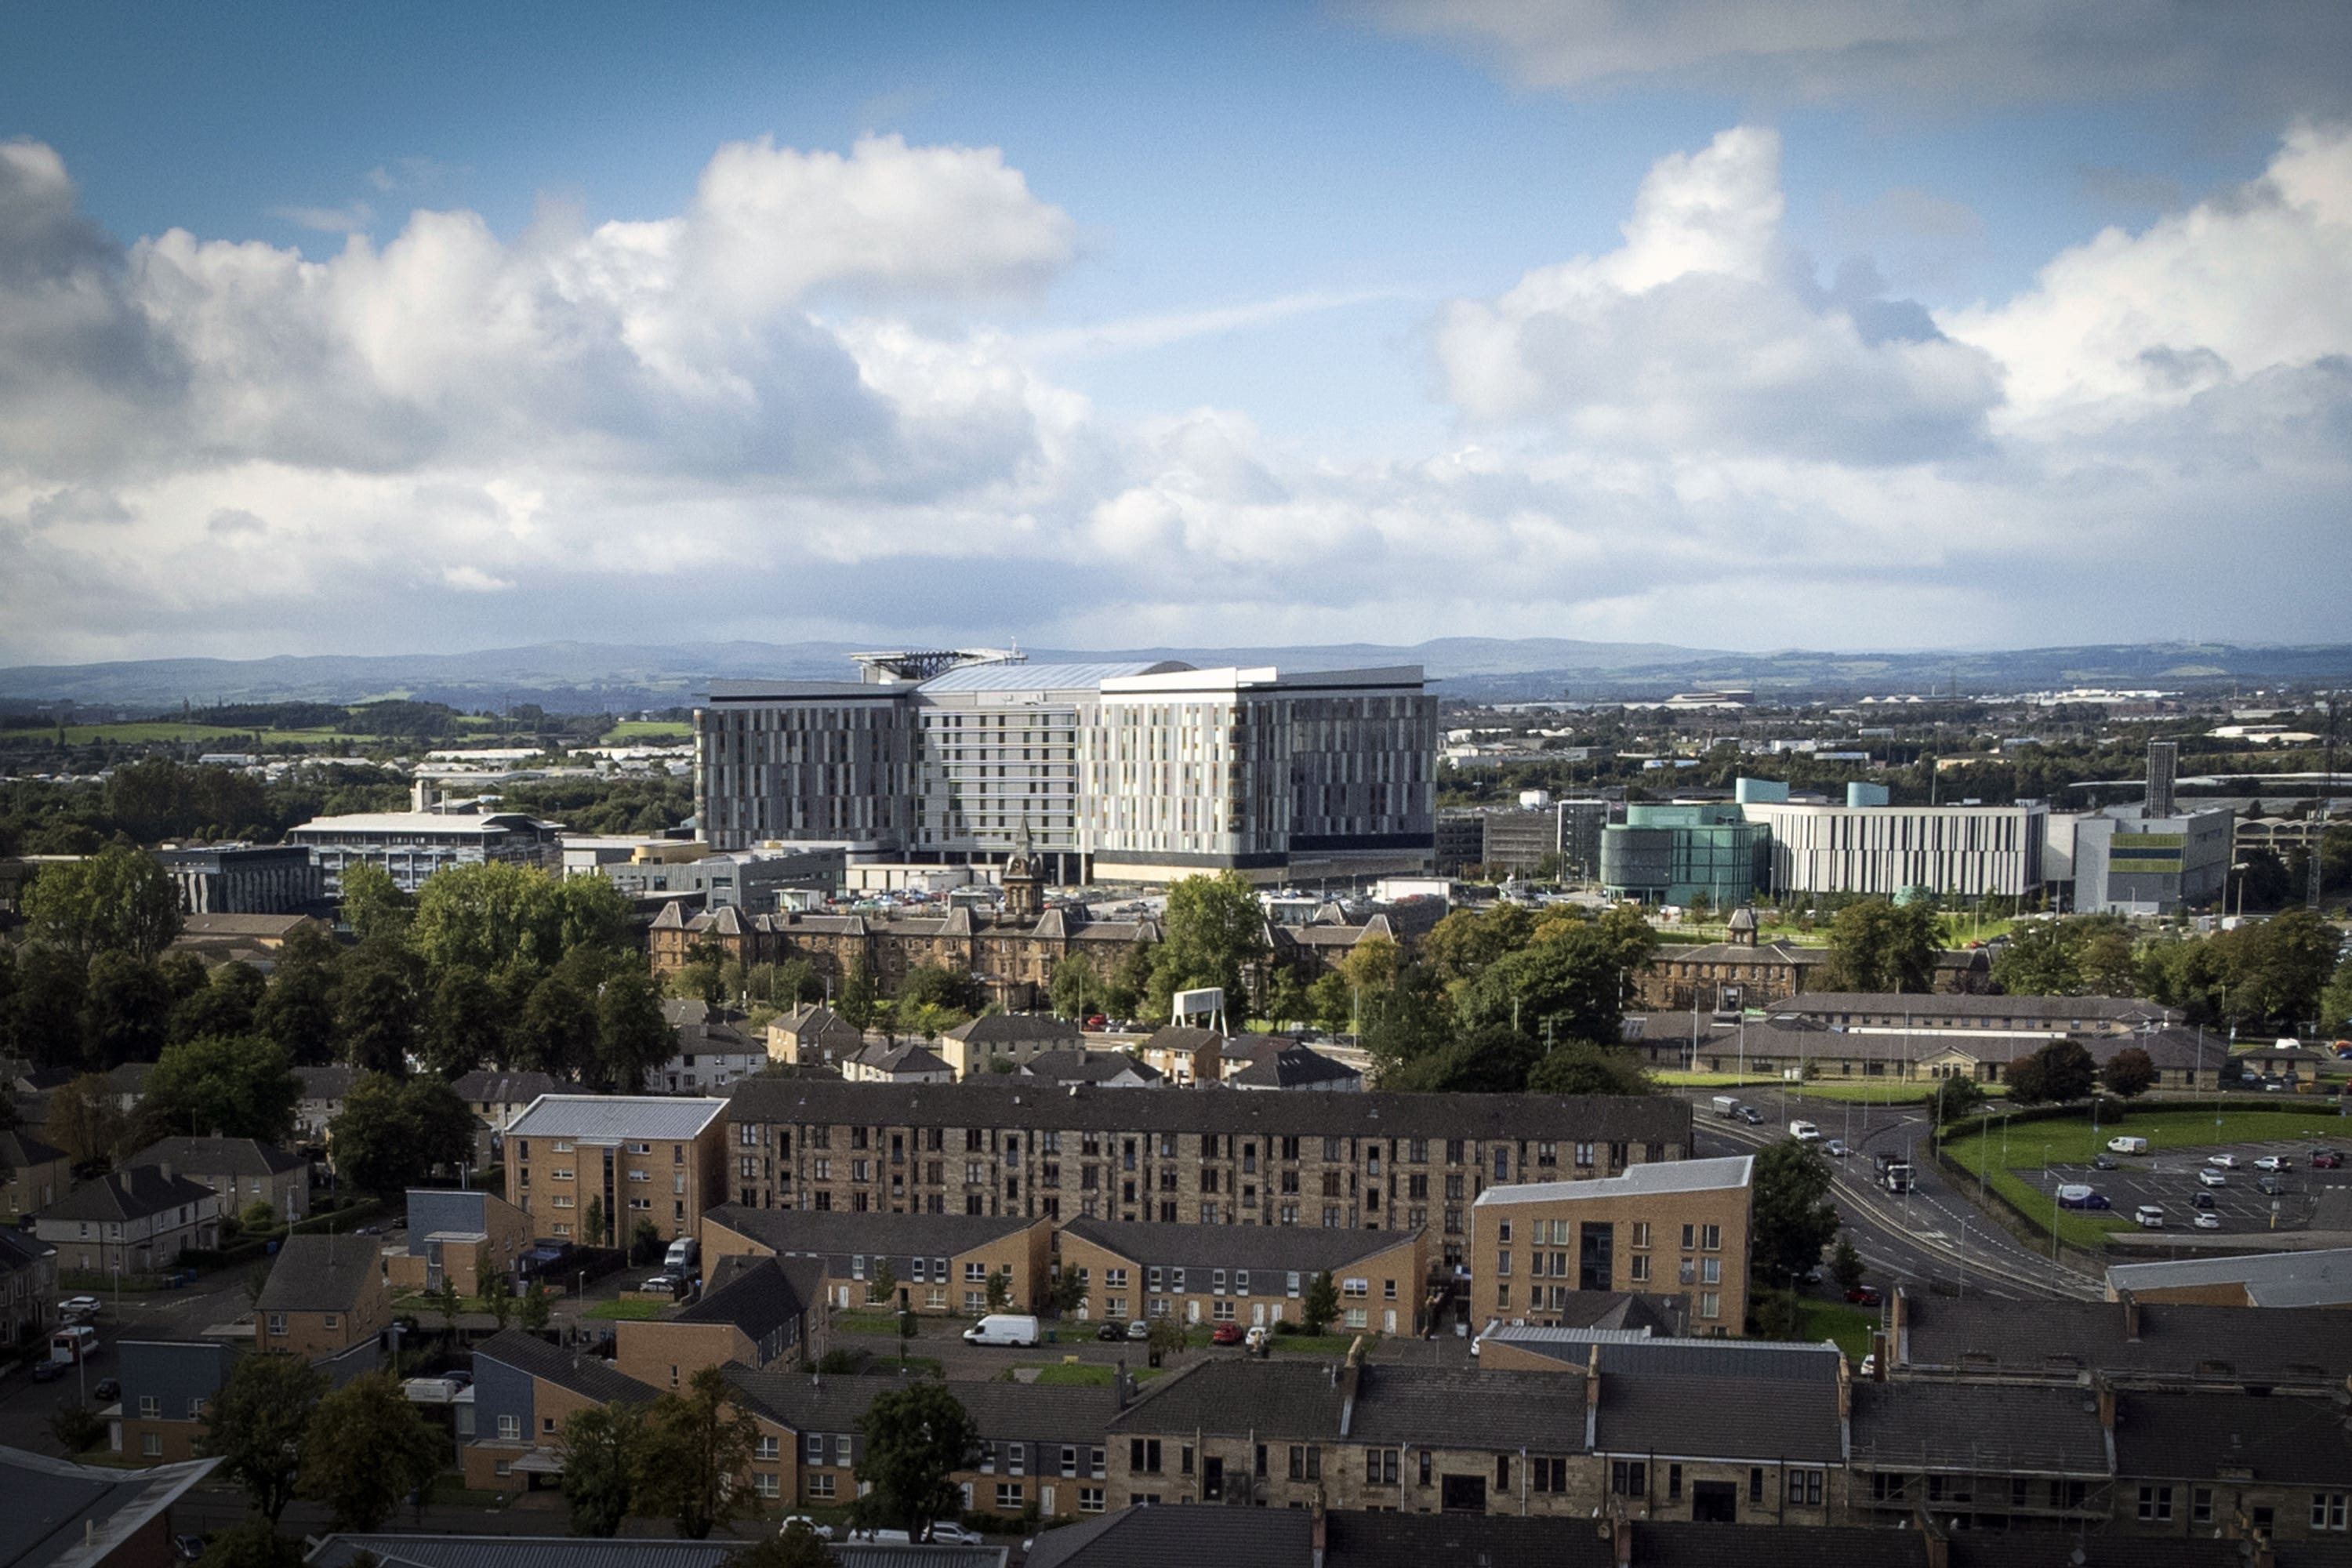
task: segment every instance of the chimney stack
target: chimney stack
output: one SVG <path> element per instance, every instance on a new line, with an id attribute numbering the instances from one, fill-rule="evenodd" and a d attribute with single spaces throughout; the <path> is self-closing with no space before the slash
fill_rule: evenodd
<path id="1" fill-rule="evenodd" d="M 2141 1337 L 2141 1323 L 2140 1306 L 2131 1289 L 2118 1291 L 2117 1298 L 2123 1308 L 2124 1325 L 2126 1340 L 2137 1342 Z"/>

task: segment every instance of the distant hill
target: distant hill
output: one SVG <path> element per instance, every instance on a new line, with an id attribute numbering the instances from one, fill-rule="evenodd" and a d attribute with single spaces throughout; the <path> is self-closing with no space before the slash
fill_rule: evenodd
<path id="1" fill-rule="evenodd" d="M 1994 693 L 2087 685 L 2208 689 L 2352 679 L 2352 645 L 2263 646 L 2166 643 L 1966 652 L 1840 653 L 1795 649 L 1759 653 L 1546 638 L 1446 637 L 1410 646 L 1368 644 L 1234 647 L 1155 647 L 1112 650 L 1030 649 L 1031 659 L 1177 658 L 1198 665 L 1274 665 L 1296 669 L 1422 664 L 1444 695 L 1486 700 L 1632 699 L 1702 687 L 1734 686 L 1797 697 L 1947 691 Z M 0 707 L 17 710 L 57 700 L 143 710 L 218 703 L 353 702 L 397 697 L 478 710 L 533 701 L 551 712 L 625 711 L 692 703 L 711 679 L 844 678 L 851 652 L 874 644 L 727 642 L 645 646 L 565 642 L 454 654 L 281 657 L 253 660 L 163 659 L 0 668 Z"/>

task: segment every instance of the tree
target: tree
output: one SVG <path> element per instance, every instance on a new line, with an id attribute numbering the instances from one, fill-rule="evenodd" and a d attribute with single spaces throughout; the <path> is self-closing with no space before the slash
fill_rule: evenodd
<path id="1" fill-rule="evenodd" d="M 16 963 L 12 1026 L 16 1052 L 41 1068 L 82 1068 L 88 1065 L 82 1054 L 82 1013 L 88 973 L 86 962 L 61 949 L 35 945 L 20 949 Z"/>
<path id="2" fill-rule="evenodd" d="M 482 1297 L 499 1331 L 507 1329 L 516 1310 L 517 1303 L 510 1277 L 502 1268 L 491 1272 L 481 1283 Z"/>
<path id="3" fill-rule="evenodd" d="M 1939 1126 L 1973 1115 L 1984 1106 L 1988 1098 L 1983 1089 L 1972 1078 L 1956 1074 L 1937 1081 L 1928 1102 L 1932 1121 Z"/>
<path id="4" fill-rule="evenodd" d="M 2322 995 L 2320 1005 L 2320 1018 L 2322 1032 L 2340 1036 L 2352 1027 L 2352 957 L 2348 957 L 2338 964 Z"/>
<path id="5" fill-rule="evenodd" d="M 1339 966 L 1349 985 L 1361 995 L 1383 995 L 1396 985 L 1402 965 L 1402 952 L 1397 942 L 1387 937 L 1375 934 L 1358 940 Z"/>
<path id="6" fill-rule="evenodd" d="M 989 1271 L 986 1277 L 985 1285 L 987 1310 L 990 1313 L 1004 1312 L 1011 1305 L 1011 1278 L 1009 1268 Z"/>
<path id="7" fill-rule="evenodd" d="M 602 1092 L 641 1093 L 647 1073 L 666 1064 L 677 1049 L 677 1038 L 662 1011 L 659 996 L 650 978 L 641 971 L 630 970 L 614 974 L 604 983 L 595 1001 L 595 1032 L 592 1069 L 587 1076 L 592 1086 Z"/>
<path id="8" fill-rule="evenodd" d="M 400 942 L 404 938 L 415 912 L 415 897 L 402 890 L 385 868 L 363 861 L 345 868 L 341 878 L 341 914 L 362 945 L 378 941 Z"/>
<path id="9" fill-rule="evenodd" d="M 1883 900 L 1863 900 L 1845 907 L 1832 919 L 1830 934 L 1829 986 L 1837 990 L 1869 993 L 1924 993 L 1933 989 L 1936 962 L 1945 936 L 1942 917 L 1925 901 L 1898 906 Z"/>
<path id="10" fill-rule="evenodd" d="M 1149 1325 L 1147 1343 L 1150 1364 L 1156 1367 L 1160 1365 L 1165 1355 L 1181 1351 L 1185 1348 L 1187 1333 L 1182 1322 L 1171 1313 L 1151 1319 Z"/>
<path id="11" fill-rule="evenodd" d="M 841 994 L 835 1005 L 835 1014 L 854 1026 L 862 1029 L 871 1026 L 879 997 L 878 986 L 861 956 L 854 960 L 845 977 Z"/>
<path id="12" fill-rule="evenodd" d="M 182 922 L 177 887 L 155 858 L 131 847 L 115 844 L 83 860 L 45 863 L 21 890 L 18 907 L 34 942 L 58 947 L 85 963 L 100 952 L 118 952 L 152 963 L 180 932 Z"/>
<path id="13" fill-rule="evenodd" d="M 1056 1269 L 1046 1290 L 1045 1305 L 1058 1316 L 1068 1317 L 1076 1313 L 1087 1299 L 1087 1284 L 1076 1268 Z"/>
<path id="14" fill-rule="evenodd" d="M 1526 1087 L 1529 1093 L 1566 1095 L 1648 1095 L 1657 1091 L 1632 1053 L 1575 1040 L 1555 1048 L 1537 1062 L 1528 1077 Z"/>
<path id="15" fill-rule="evenodd" d="M 256 1008 L 256 1027 L 285 1047 L 298 1065 L 322 1065 L 331 1059 L 336 1024 L 335 974 L 341 955 L 331 941 L 315 932 L 301 932 L 281 948 L 267 991 Z"/>
<path id="16" fill-rule="evenodd" d="M 644 1430 L 640 1407 L 615 1402 L 576 1410 L 563 1423 L 562 1446 L 564 1460 L 561 1489 L 571 1509 L 573 1532 L 602 1539 L 614 1537 L 631 1510 Z"/>
<path id="17" fill-rule="evenodd" d="M 425 975 L 422 963 L 414 954 L 386 938 L 356 949 L 341 963 L 335 988 L 336 1038 L 344 1059 L 360 1071 L 405 1077 L 425 1018 Z"/>
<path id="18" fill-rule="evenodd" d="M 1050 987 L 1050 1003 L 1055 1015 L 1068 1020 L 1082 1021 L 1088 1015 L 1089 1004 L 1100 1007 L 1105 986 L 1087 954 L 1073 952 L 1061 958 L 1054 967 Z"/>
<path id="19" fill-rule="evenodd" d="M 1213 987 L 1223 989 L 1228 1009 L 1237 1016 L 1250 1000 L 1250 974 L 1267 951 L 1265 919 L 1254 889 L 1239 873 L 1229 871 L 1213 875 L 1195 874 L 1175 880 L 1169 894 L 1149 993 L 1155 1005 L 1163 1005 L 1175 991 Z"/>
<path id="20" fill-rule="evenodd" d="M 1992 965 L 1992 979 L 2003 993 L 2013 995 L 2061 996 L 2079 994 L 2083 982 L 2074 942 L 2061 921 L 2053 920 L 2023 925 L 2013 931 Z"/>
<path id="21" fill-rule="evenodd" d="M 878 1259 L 867 1282 L 866 1300 L 869 1303 L 894 1303 L 898 1284 L 897 1278 L 887 1258 Z"/>
<path id="22" fill-rule="evenodd" d="M 986 993 L 972 973 L 943 964 L 919 964 L 909 969 L 897 991 L 896 999 L 901 1010 L 908 1012 L 928 1005 L 969 1016 L 977 1014 L 987 1004 Z"/>
<path id="23" fill-rule="evenodd" d="M 1462 1022 L 1467 1027 L 1505 1024 L 1539 1039 L 1611 1041 L 1622 1038 L 1624 949 L 1617 935 L 1596 922 L 1568 927 L 1557 937 L 1504 956 L 1456 993 Z"/>
<path id="24" fill-rule="evenodd" d="M 445 1335 L 452 1346 L 457 1342 L 457 1321 L 464 1310 L 464 1300 L 457 1289 L 454 1277 L 445 1273 L 439 1288 L 428 1293 L 425 1298 L 442 1319 Z"/>
<path id="25" fill-rule="evenodd" d="M 329 1504 L 332 1513 L 331 1530 L 366 1532 L 377 1529 L 408 1494 L 420 1490 L 439 1472 L 446 1439 L 425 1421 L 389 1373 L 367 1373 L 319 1400 L 303 1441 L 299 1495 Z"/>
<path id="26" fill-rule="evenodd" d="M 1837 1209 L 1826 1200 L 1833 1176 L 1828 1163 L 1803 1143 L 1787 1138 L 1769 1144 L 1756 1158 L 1753 1169 L 1750 1228 L 1751 1268 L 1769 1285 L 1777 1289 L 1816 1266 L 1822 1250 L 1838 1233 L 1842 1224 Z"/>
<path id="27" fill-rule="evenodd" d="M 827 1544 L 803 1520 L 794 1518 L 776 1536 L 765 1537 L 735 1552 L 723 1561 L 722 1568 L 831 1568 L 838 1562 Z"/>
<path id="28" fill-rule="evenodd" d="M 239 960 L 219 965 L 211 973 L 206 984 L 174 1005 L 166 1027 L 171 1042 L 181 1043 L 204 1037 L 236 1037 L 255 1032 L 257 1009 L 267 990 L 268 981 L 255 967 Z"/>
<path id="29" fill-rule="evenodd" d="M 1446 915 L 1423 938 L 1420 947 L 1422 961 L 1430 966 L 1441 984 L 1449 987 L 1472 979 L 1503 957 L 1528 945 L 1533 939 L 1534 920 L 1530 911 L 1517 904 L 1499 901 L 1482 912 L 1460 909 Z"/>
<path id="30" fill-rule="evenodd" d="M 1865 1271 L 1864 1264 L 1850 1236 L 1841 1234 L 1832 1256 L 1831 1273 L 1841 1293 L 1849 1297 L 1862 1286 Z"/>
<path id="31" fill-rule="evenodd" d="M 87 968 L 79 1017 L 82 1061 L 101 1070 L 128 1061 L 153 1061 L 168 1037 L 170 1015 L 177 1001 L 157 964 L 122 951 L 105 951 L 91 958 Z"/>
<path id="32" fill-rule="evenodd" d="M 665 1250 L 665 1244 L 658 1229 L 650 1219 L 639 1218 L 632 1227 L 629 1238 L 630 1258 L 633 1264 L 640 1267 L 653 1264 L 661 1258 Z"/>
<path id="33" fill-rule="evenodd" d="M 478 1123 L 470 1110 L 446 1084 L 426 1077 L 400 1081 L 378 1073 L 357 1078 L 345 1098 L 343 1110 L 329 1129 L 335 1168 L 353 1187 L 387 1199 L 421 1182 L 436 1165 L 454 1164 L 472 1157 Z"/>
<path id="34" fill-rule="evenodd" d="M 2246 1026 L 2274 1026 L 2289 1028 L 2317 1016 L 2321 995 L 2337 964 L 2342 936 L 2312 910 L 2295 907 L 2264 921 L 2219 934 L 2210 940 L 2223 962 L 2228 982 L 2228 1005 L 2231 1021 Z"/>
<path id="35" fill-rule="evenodd" d="M 583 1213 L 582 1237 L 589 1246 L 602 1246 L 606 1239 L 607 1217 L 601 1197 L 592 1197 Z"/>
<path id="36" fill-rule="evenodd" d="M 478 970 L 458 963 L 436 976 L 426 1008 L 421 1051 L 428 1070 L 451 1081 L 500 1059 L 506 1037 L 507 1019 L 503 995 Z"/>
<path id="37" fill-rule="evenodd" d="M 634 1496 L 641 1511 L 669 1516 L 681 1537 L 701 1541 L 757 1501 L 737 1480 L 750 1462 L 759 1432 L 753 1418 L 730 1403 L 730 1391 L 720 1370 L 712 1365 L 695 1372 L 684 1391 L 664 1393 L 655 1401 L 646 1417 L 634 1482 Z"/>
<path id="38" fill-rule="evenodd" d="M 206 1540 L 199 1563 L 205 1568 L 299 1568 L 304 1559 L 300 1543 L 278 1534 L 271 1521 L 252 1519 L 230 1527 Z"/>
<path id="39" fill-rule="evenodd" d="M 222 1459 L 221 1469 L 247 1490 L 256 1510 L 274 1526 L 296 1492 L 303 1443 L 316 1405 L 330 1388 L 328 1379 L 299 1357 L 268 1352 L 241 1358 L 205 1411 L 198 1446 L 201 1454 Z"/>
<path id="40" fill-rule="evenodd" d="M 2119 1050 L 2108 1062 L 2102 1075 L 2107 1090 L 2127 1100 L 2145 1092 L 2156 1082 L 2157 1071 L 2148 1052 L 2137 1047 Z"/>
<path id="41" fill-rule="evenodd" d="M 290 1135 L 303 1088 L 282 1046 L 263 1037 L 251 1035 L 234 1038 L 207 1037 L 167 1047 L 153 1068 L 139 1111 L 143 1134 L 148 1140 L 173 1135 L 247 1138 L 281 1143 Z"/>
<path id="42" fill-rule="evenodd" d="M 116 1089 L 104 1074 L 84 1074 L 59 1087 L 49 1095 L 43 1131 L 45 1141 L 64 1151 L 76 1166 L 86 1165 L 112 1158 L 122 1150 L 128 1130 Z"/>
<path id="43" fill-rule="evenodd" d="M 2064 1103 L 2088 1097 L 2097 1079 L 2096 1063 L 2084 1047 L 2074 1040 L 2063 1038 L 2049 1042 L 2030 1055 L 2012 1063 L 2008 1072 L 2009 1098 L 2013 1104 Z"/>
<path id="44" fill-rule="evenodd" d="M 517 1059 L 519 1064 L 563 1079 L 582 1078 L 595 1056 L 598 1036 L 598 1020 L 594 999 L 561 973 L 550 973 L 531 989 L 519 1018 Z"/>
<path id="45" fill-rule="evenodd" d="M 551 1317 L 551 1303 L 541 1279 L 533 1277 L 520 1300 L 518 1314 L 519 1326 L 526 1330 L 536 1331 L 546 1328 Z"/>
<path id="46" fill-rule="evenodd" d="M 853 1518 L 862 1524 L 904 1528 L 914 1542 L 927 1541 L 932 1521 L 959 1512 L 961 1494 L 952 1474 L 977 1467 L 982 1447 L 979 1426 L 943 1383 L 926 1381 L 875 1397 L 859 1424 L 866 1443 L 858 1478 L 872 1489 L 853 1506 Z"/>
<path id="47" fill-rule="evenodd" d="M 70 1456 L 95 1447 L 107 1435 L 107 1425 L 95 1409 L 72 1399 L 60 1399 L 47 1422 L 51 1434 Z"/>
<path id="48" fill-rule="evenodd" d="M 1543 1054 L 1537 1040 L 1505 1025 L 1486 1025 L 1438 1049 L 1427 1051 L 1382 1073 L 1382 1089 L 1413 1092 L 1512 1093 L 1526 1088 L 1530 1072 Z"/>
<path id="49" fill-rule="evenodd" d="M 1339 1316 L 1340 1307 L 1336 1282 L 1328 1269 L 1317 1274 L 1309 1282 L 1302 1299 L 1301 1321 L 1304 1331 L 1310 1335 L 1319 1335 Z"/>

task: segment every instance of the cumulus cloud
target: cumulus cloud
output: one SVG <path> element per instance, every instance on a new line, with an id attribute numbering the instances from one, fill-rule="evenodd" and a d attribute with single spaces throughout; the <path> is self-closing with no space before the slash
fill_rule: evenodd
<path id="1" fill-rule="evenodd" d="M 1854 271 L 1823 292 L 1782 245 L 1778 136 L 1747 126 L 1721 132 L 1703 152 L 1662 158 L 1643 180 L 1620 249 L 1532 271 L 1496 301 L 1459 301 L 1444 313 L 1434 340 L 1450 398 L 1480 421 L 1549 420 L 1582 441 L 1655 449 L 1790 453 L 1862 462 L 1906 461 L 1960 451 L 1975 439 L 2000 391 L 1993 360 L 1943 337 L 1917 307 L 1875 297 L 1875 277 Z"/>
<path id="2" fill-rule="evenodd" d="M 2198 0 L 2105 0 L 2096 5 L 2051 5 L 2042 0 L 1785 0 L 1770 6 L 1725 0 L 1365 0 L 1360 8 L 1393 31 L 1447 39 L 1527 85 L 1585 92 L 1665 78 L 1680 90 L 1714 89 L 1802 98 L 1864 97 L 1895 106 L 1997 102 L 2142 93 L 2206 93 L 2261 112 L 2328 111 L 2352 101 L 2343 61 L 2352 50 L 2352 13 L 2334 0 L 2279 0 L 2270 5 L 2216 7 Z"/>

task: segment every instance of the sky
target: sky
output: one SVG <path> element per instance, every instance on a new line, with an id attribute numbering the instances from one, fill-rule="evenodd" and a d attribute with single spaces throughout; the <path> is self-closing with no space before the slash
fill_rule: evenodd
<path id="1" fill-rule="evenodd" d="M 1107 648 L 1513 636 L 1843 649 L 2352 639 L 2352 7 L 2327 0 L 2218 7 L 2199 0 L 1386 0 L 1232 5 L 310 5 L 0 8 L 0 663 L 465 650 L 547 641 L 859 640 Z"/>

